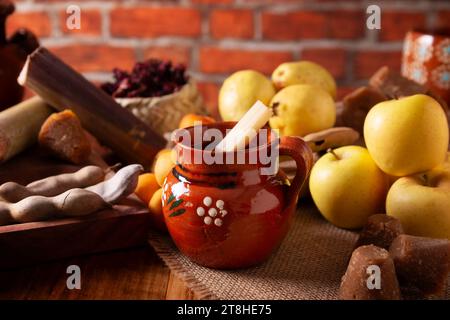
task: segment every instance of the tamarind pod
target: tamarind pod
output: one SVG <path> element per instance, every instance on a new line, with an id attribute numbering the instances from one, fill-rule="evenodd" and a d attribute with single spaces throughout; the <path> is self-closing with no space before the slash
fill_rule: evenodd
<path id="1" fill-rule="evenodd" d="M 30 190 L 26 187 L 15 182 L 7 182 L 1 185 L 0 186 L 0 201 L 4 201 L 14 203 L 19 201 L 27 197 L 34 195 Z"/>
<path id="2" fill-rule="evenodd" d="M 102 168 L 93 165 L 84 167 L 76 172 L 72 173 L 62 174 L 35 181 L 25 186 L 19 184 L 14 182 L 7 182 L 1 185 L 0 186 L 0 200 L 14 203 L 33 195 L 49 196 L 55 196 L 68 190 L 76 188 L 84 188 L 98 183 L 104 180 L 105 172 Z"/>
<path id="3" fill-rule="evenodd" d="M 66 216 L 80 216 L 87 215 L 100 210 L 111 207 L 109 203 L 105 202 L 104 199 L 95 193 L 84 189 L 77 188 L 69 190 L 64 193 L 57 196 L 53 198 L 59 214 Z"/>
<path id="4" fill-rule="evenodd" d="M 111 178 L 95 185 L 85 189 L 95 193 L 102 197 L 104 201 L 108 203 L 113 204 L 125 197 L 133 193 L 136 188 L 138 180 L 139 174 L 143 171 L 143 167 L 138 164 L 132 164 L 134 165 L 129 165 L 121 169 Z"/>
<path id="5" fill-rule="evenodd" d="M 0 226 L 5 225 L 13 224 L 15 222 L 10 213 L 9 206 L 11 204 L 4 202 L 0 202 Z"/>
<path id="6" fill-rule="evenodd" d="M 121 169 L 111 178 L 105 181 L 84 189 L 76 188 L 68 190 L 56 196 L 50 197 L 39 195 L 35 195 L 29 196 L 15 203 L 0 202 L 0 225 L 16 222 L 20 223 L 44 220 L 50 219 L 55 217 L 70 216 L 78 216 L 87 215 L 107 207 L 124 197 L 134 192 L 137 185 L 138 177 L 143 170 L 142 165 L 130 165 Z"/>
<path id="7" fill-rule="evenodd" d="M 54 196 L 71 189 L 78 188 L 83 188 L 94 185 L 104 180 L 105 172 L 101 167 L 90 165 L 84 167 L 73 173 L 62 174 L 35 181 L 26 186 L 33 194 L 45 196 Z"/>
<path id="8" fill-rule="evenodd" d="M 357 141 L 359 137 L 359 133 L 355 130 L 351 128 L 347 127 L 336 127 L 309 134 L 303 137 L 303 140 L 308 143 L 313 152 L 317 152 L 324 151 L 330 148 L 334 148 L 347 145 L 351 145 Z"/>
<path id="9" fill-rule="evenodd" d="M 97 194 L 80 188 L 74 188 L 54 197 L 36 196 L 30 196 L 16 203 L 8 203 L 6 202 L 0 203 L 0 224 L 7 224 L 13 222 L 21 223 L 45 220 L 57 217 L 72 216 L 84 216 L 111 206 Z M 11 219 L 7 219 L 8 215 Z"/>

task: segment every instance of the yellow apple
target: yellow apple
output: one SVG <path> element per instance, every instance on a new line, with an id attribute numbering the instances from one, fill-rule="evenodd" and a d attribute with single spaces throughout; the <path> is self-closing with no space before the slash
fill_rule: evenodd
<path id="1" fill-rule="evenodd" d="M 278 129 L 282 136 L 292 135 L 297 136 L 301 136 L 333 127 L 336 119 L 336 109 L 335 104 L 331 96 L 325 91 L 316 86 L 306 85 L 291 85 L 278 92 L 271 100 L 270 105 L 273 109 L 274 114 L 269 121 L 271 128 Z"/>
<path id="2" fill-rule="evenodd" d="M 449 129 L 445 113 L 437 101 L 431 97 L 422 94 L 418 94 L 404 98 L 382 102 L 376 105 L 369 111 L 364 124 L 364 136 L 367 147 L 376 164 L 385 172 L 394 176 L 404 176 L 427 171 L 432 169 L 443 162 L 446 156 L 449 140 Z"/>
<path id="3" fill-rule="evenodd" d="M 442 168 L 438 168 L 424 173 L 398 179 L 392 186 L 388 193 L 386 203 L 386 210 L 388 215 L 398 218 L 401 222 L 407 234 L 436 238 L 445 238 L 450 239 L 450 170 Z"/>
<path id="4" fill-rule="evenodd" d="M 321 157 L 314 166 L 311 173 L 309 183 L 311 195 L 316 205 L 321 213 L 328 221 L 337 226 L 343 228 L 360 228 L 366 223 L 367 219 L 370 215 L 383 212 L 388 185 L 387 177 L 376 165 L 366 148 L 355 146 L 345 146 L 328 153 Z"/>
<path id="5" fill-rule="evenodd" d="M 445 170 L 450 171 L 450 152 L 448 152 L 445 160 L 443 164 L 442 165 L 442 166 Z"/>

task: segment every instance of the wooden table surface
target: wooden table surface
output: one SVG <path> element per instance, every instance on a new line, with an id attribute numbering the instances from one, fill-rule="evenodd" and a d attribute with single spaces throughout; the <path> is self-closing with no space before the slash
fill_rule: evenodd
<path id="1" fill-rule="evenodd" d="M 75 257 L 12 270 L 0 271 L 0 299 L 197 299 L 196 295 L 184 285 L 183 281 L 176 277 L 156 254 L 150 246 L 146 246 L 111 252 Z M 81 289 L 67 290 L 66 281 L 69 275 L 65 272 L 69 265 L 79 265 L 81 272 Z"/>
<path id="2" fill-rule="evenodd" d="M 0 271 L 0 299 L 196 299 L 195 294 L 188 289 L 181 280 L 174 276 L 149 245 L 142 247 L 97 254 L 88 255 L 43 263 L 29 267 Z M 14 162 L 9 162 L 0 166 L 0 182 L 17 181 L 25 183 L 50 175 L 60 173 L 57 161 L 50 162 L 45 152 L 32 150 L 15 158 Z M 66 272 L 68 265 L 78 265 L 81 270 L 81 290 L 68 290 L 65 282 L 69 276 Z M 39 176 L 44 169 L 52 171 Z M 22 178 L 29 181 L 21 181 L 16 178 Z M 2 256 L 0 251 L 0 260 Z"/>

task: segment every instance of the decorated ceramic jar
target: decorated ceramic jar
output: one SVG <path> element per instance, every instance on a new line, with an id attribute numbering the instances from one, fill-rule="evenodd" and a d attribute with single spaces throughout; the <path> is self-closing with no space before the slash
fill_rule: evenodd
<path id="1" fill-rule="evenodd" d="M 409 31 L 406 36 L 404 43 L 402 63 L 402 74 L 406 77 L 428 87 L 438 94 L 450 105 L 450 31 L 443 31 L 431 33 L 419 31 Z"/>
<path id="2" fill-rule="evenodd" d="M 214 152 L 189 141 L 175 141 L 178 158 L 177 164 L 164 182 L 162 202 L 165 220 L 169 233 L 180 251 L 196 263 L 208 267 L 226 269 L 248 267 L 265 261 L 279 245 L 287 233 L 295 210 L 299 192 L 308 175 L 313 163 L 311 150 L 302 139 L 294 137 L 283 137 L 279 140 L 272 139 L 253 148 L 248 148 L 244 151 L 245 163 L 228 164 L 224 163 L 194 163 L 193 159 L 202 159 Z M 291 184 L 280 169 L 271 173 L 265 172 L 261 169 L 267 166 L 267 162 L 263 162 L 261 154 L 275 154 L 291 156 L 296 161 L 297 167 L 296 175 Z M 202 128 L 214 128 L 222 132 L 233 127 L 235 123 L 225 122 L 202 126 Z M 186 129 L 190 136 L 194 136 L 194 126 Z M 238 156 L 234 154 L 222 154 L 226 156 Z"/>

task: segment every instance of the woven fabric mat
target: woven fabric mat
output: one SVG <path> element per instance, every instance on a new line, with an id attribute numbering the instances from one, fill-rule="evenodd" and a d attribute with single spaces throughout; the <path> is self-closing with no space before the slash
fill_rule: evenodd
<path id="1" fill-rule="evenodd" d="M 150 234 L 149 241 L 157 253 L 169 267 L 173 271 L 202 299 L 228 299 L 232 300 L 249 299 L 269 300 L 274 299 L 307 299 L 311 300 L 337 299 L 340 280 L 346 269 L 358 233 L 337 228 L 325 221 L 315 207 L 311 204 L 305 204 L 298 209 L 289 233 L 278 250 L 271 257 L 266 263 L 252 268 L 228 271 L 214 270 L 197 265 L 181 254 L 168 236 L 155 233 Z M 450 291 L 447 287 L 447 300 L 449 296 Z"/>

